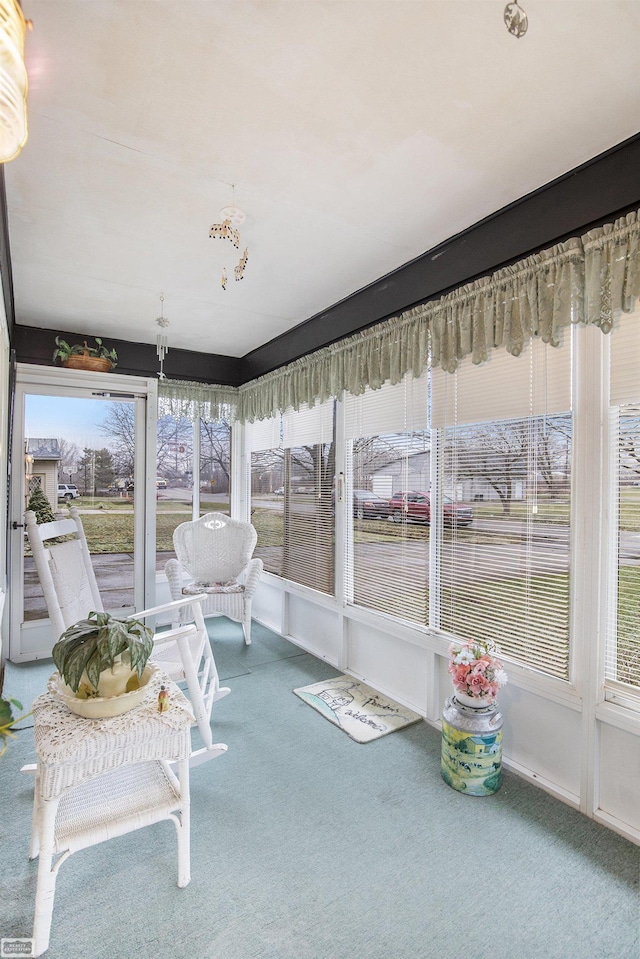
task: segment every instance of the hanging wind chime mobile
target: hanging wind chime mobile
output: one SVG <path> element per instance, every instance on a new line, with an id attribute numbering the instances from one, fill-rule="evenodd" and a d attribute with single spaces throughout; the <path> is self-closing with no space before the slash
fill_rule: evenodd
<path id="1" fill-rule="evenodd" d="M 246 216 L 244 212 L 235 206 L 228 206 L 220 210 L 220 221 L 212 225 L 208 237 L 228 241 L 237 250 L 240 246 L 240 233 L 238 227 L 245 222 Z M 248 258 L 248 249 L 246 246 L 238 263 L 234 268 L 235 281 L 243 280 Z M 221 286 L 224 291 L 227 287 L 228 277 L 226 269 L 223 265 L 221 273 Z"/>
<path id="2" fill-rule="evenodd" d="M 160 362 L 160 370 L 158 375 L 161 380 L 166 378 L 163 368 L 164 358 L 168 351 L 168 339 L 166 334 L 159 332 L 156 337 L 157 355 Z M 169 320 L 164 317 L 163 309 L 164 295 L 160 295 L 161 308 L 161 312 L 160 316 L 156 318 L 156 324 L 163 330 L 167 328 L 169 324 Z"/>

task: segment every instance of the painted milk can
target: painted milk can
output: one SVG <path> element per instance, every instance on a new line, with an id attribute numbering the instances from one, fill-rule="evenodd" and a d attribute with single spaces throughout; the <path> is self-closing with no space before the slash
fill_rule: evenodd
<path id="1" fill-rule="evenodd" d="M 447 699 L 443 708 L 442 723 L 441 774 L 446 783 L 460 792 L 473 796 L 487 796 L 497 792 L 501 784 L 502 762 L 502 732 L 503 720 L 496 704 L 480 707 L 462 705 L 454 695 Z"/>

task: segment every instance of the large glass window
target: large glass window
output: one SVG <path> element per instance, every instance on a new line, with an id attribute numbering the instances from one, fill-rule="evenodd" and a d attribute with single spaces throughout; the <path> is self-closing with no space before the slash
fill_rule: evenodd
<path id="1" fill-rule="evenodd" d="M 231 428 L 228 420 L 209 421 L 200 420 L 199 471 L 199 501 L 200 516 L 215 509 L 229 512 L 230 504 L 231 474 L 230 470 L 231 456 Z"/>
<path id="2" fill-rule="evenodd" d="M 228 420 L 206 421 L 195 416 L 173 415 L 170 402 L 161 398 L 159 402 L 157 440 L 156 515 L 157 569 L 162 570 L 167 559 L 173 556 L 173 532 L 178 525 L 211 511 L 218 510 L 229 513 L 230 497 L 230 471 L 231 429 Z"/>
<path id="3" fill-rule="evenodd" d="M 333 495 L 335 471 L 334 404 L 330 401 L 311 408 L 306 407 L 296 412 L 286 411 L 282 416 L 253 424 L 247 428 L 250 456 L 251 521 L 259 534 L 255 555 L 262 558 L 267 570 L 284 578 L 329 594 L 334 593 L 334 508 Z"/>
<path id="4" fill-rule="evenodd" d="M 175 556 L 173 548 L 173 532 L 178 525 L 191 519 L 193 515 L 193 482 L 194 424 L 192 419 L 172 415 L 165 400 L 160 399 L 158 412 L 156 490 L 156 567 L 160 572 L 168 559 Z"/>
<path id="5" fill-rule="evenodd" d="M 611 572 L 609 586 L 608 621 L 605 672 L 608 685 L 640 688 L 640 391 L 640 311 L 618 319 L 611 334 L 610 425 L 612 455 L 610 512 L 613 531 Z"/>
<path id="6" fill-rule="evenodd" d="M 450 496 L 451 512 L 445 499 L 444 520 L 448 527 L 441 542 L 439 628 L 466 639 L 494 640 L 505 655 L 557 677 L 568 679 L 569 633 L 569 567 L 571 420 L 569 415 L 504 420 L 445 428 L 442 443 L 442 484 Z"/>
<path id="7" fill-rule="evenodd" d="M 455 375 L 436 370 L 417 379 L 407 376 L 400 384 L 345 398 L 345 428 L 349 446 L 347 482 L 348 535 L 346 547 L 347 601 L 466 639 L 486 638 L 497 642 L 506 656 L 565 680 L 569 673 L 571 431 L 571 349 L 554 349 L 534 340 L 519 358 L 496 352 L 481 368 L 464 361 Z"/>
<path id="8" fill-rule="evenodd" d="M 438 559 L 439 603 L 431 624 L 465 639 L 495 640 L 505 655 L 563 680 L 569 677 L 571 439 L 571 348 L 553 348 L 533 339 L 518 358 L 497 351 L 479 368 L 465 360 L 454 375 L 434 370 L 432 381 L 432 430 L 437 430 L 436 497 L 442 499 L 442 524 L 448 534 L 441 537 Z"/>
<path id="9" fill-rule="evenodd" d="M 431 481 L 431 458 L 430 435 L 427 429 L 427 374 L 415 380 L 409 375 L 399 384 L 366 391 L 359 397 L 348 395 L 345 400 L 346 432 L 350 450 L 347 490 L 348 527 L 346 568 L 347 572 L 347 599 L 354 604 L 423 625 L 428 622 L 429 598 L 429 554 L 430 532 L 428 507 L 422 508 L 413 501 L 410 507 L 406 498 L 428 500 Z"/>

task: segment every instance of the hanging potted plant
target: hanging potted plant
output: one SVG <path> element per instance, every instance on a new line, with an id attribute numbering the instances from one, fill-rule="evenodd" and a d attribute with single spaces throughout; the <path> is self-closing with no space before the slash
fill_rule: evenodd
<path id="1" fill-rule="evenodd" d="M 54 646 L 51 652 L 60 677 L 52 677 L 52 690 L 73 712 L 93 718 L 119 715 L 141 702 L 146 686 L 158 668 L 147 664 L 153 648 L 153 633 L 144 623 L 133 618 L 119 620 L 107 613 L 92 611 L 87 618 L 69 627 Z"/>
<path id="2" fill-rule="evenodd" d="M 56 347 L 53 354 L 53 362 L 59 360 L 62 366 L 67 368 L 89 370 L 100 372 L 108 372 L 116 366 L 117 356 L 115 349 L 108 349 L 99 337 L 95 338 L 96 347 L 90 347 L 85 339 L 84 344 L 77 344 L 71 345 L 57 335 L 55 339 Z"/>

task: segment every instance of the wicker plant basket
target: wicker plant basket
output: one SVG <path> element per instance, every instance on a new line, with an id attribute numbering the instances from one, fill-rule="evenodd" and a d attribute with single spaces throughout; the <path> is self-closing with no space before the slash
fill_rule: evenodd
<path id="1" fill-rule="evenodd" d="M 108 358 L 94 357 L 84 353 L 72 355 L 62 362 L 63 367 L 74 369 L 89 370 L 99 372 L 109 372 L 113 366 L 112 362 Z"/>

